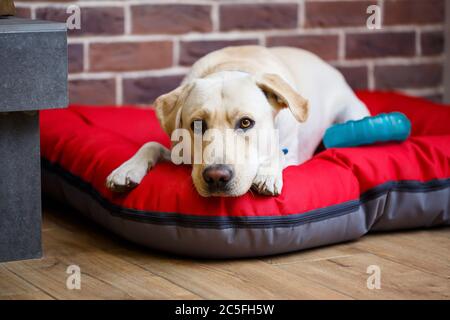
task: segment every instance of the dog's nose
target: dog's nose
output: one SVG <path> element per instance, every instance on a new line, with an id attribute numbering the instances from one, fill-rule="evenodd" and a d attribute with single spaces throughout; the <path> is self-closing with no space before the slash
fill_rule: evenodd
<path id="1" fill-rule="evenodd" d="M 203 174 L 204 181 L 208 184 L 209 187 L 221 188 L 225 187 L 228 182 L 230 181 L 233 176 L 233 171 L 229 166 L 225 165 L 211 165 L 204 169 Z"/>

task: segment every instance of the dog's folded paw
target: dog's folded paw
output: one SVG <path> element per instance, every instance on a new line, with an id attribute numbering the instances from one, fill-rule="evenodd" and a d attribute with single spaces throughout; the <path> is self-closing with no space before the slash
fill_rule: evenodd
<path id="1" fill-rule="evenodd" d="M 142 164 L 131 162 L 125 162 L 125 163 L 113 171 L 106 179 L 106 187 L 110 190 L 116 192 L 125 192 L 130 190 L 137 186 L 143 179 L 147 172 L 148 166 L 144 164 Z"/>
<path id="2" fill-rule="evenodd" d="M 282 189 L 283 185 L 282 174 L 276 174 L 274 175 L 257 175 L 254 180 L 252 185 L 252 189 L 256 191 L 260 194 L 265 195 L 275 196 L 281 194 Z"/>

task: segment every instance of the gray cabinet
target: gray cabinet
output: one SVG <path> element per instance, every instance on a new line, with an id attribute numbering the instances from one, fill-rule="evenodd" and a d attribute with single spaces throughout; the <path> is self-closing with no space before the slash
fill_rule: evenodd
<path id="1" fill-rule="evenodd" d="M 6 261 L 41 257 L 41 194 L 39 138 L 39 110 L 66 107 L 68 103 L 67 92 L 67 40 L 65 24 L 8 17 L 1 17 L 0 22 L 0 261 Z"/>

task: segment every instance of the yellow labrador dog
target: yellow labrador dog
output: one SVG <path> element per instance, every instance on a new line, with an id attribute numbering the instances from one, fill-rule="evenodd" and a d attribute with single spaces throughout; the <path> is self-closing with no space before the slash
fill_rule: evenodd
<path id="1" fill-rule="evenodd" d="M 149 170 L 161 159 L 192 164 L 192 178 L 196 189 L 201 196 L 240 196 L 252 188 L 263 195 L 280 195 L 283 185 L 282 172 L 285 167 L 302 163 L 311 158 L 322 139 L 326 129 L 334 123 L 359 119 L 369 115 L 367 108 L 356 96 L 338 71 L 315 55 L 304 50 L 285 47 L 238 46 L 225 48 L 211 53 L 198 60 L 178 88 L 159 97 L 155 103 L 156 112 L 162 127 L 173 140 L 172 152 L 156 142 L 148 142 L 131 158 L 111 173 L 107 178 L 106 185 L 113 191 L 123 191 L 138 185 Z M 204 151 L 203 158 L 197 156 L 196 150 Z M 276 140 L 275 148 L 268 141 Z M 228 139 L 217 138 L 220 134 Z"/>

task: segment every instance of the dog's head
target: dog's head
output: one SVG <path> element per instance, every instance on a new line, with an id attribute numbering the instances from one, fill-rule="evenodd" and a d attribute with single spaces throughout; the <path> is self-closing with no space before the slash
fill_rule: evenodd
<path id="1" fill-rule="evenodd" d="M 160 96 L 155 103 L 157 115 L 163 128 L 175 142 L 172 149 L 172 161 L 180 163 L 176 158 L 182 158 L 184 163 L 189 162 L 193 165 L 192 176 L 195 187 L 201 196 L 238 196 L 247 192 L 250 188 L 262 161 L 271 157 L 268 153 L 279 152 L 268 145 L 268 141 L 273 141 L 274 129 L 274 117 L 282 108 L 288 108 L 300 123 L 306 120 L 308 112 L 307 101 L 280 77 L 274 74 L 267 74 L 257 77 L 242 72 L 232 71 L 223 71 L 181 86 L 167 94 Z"/>

